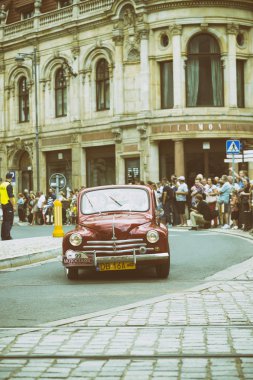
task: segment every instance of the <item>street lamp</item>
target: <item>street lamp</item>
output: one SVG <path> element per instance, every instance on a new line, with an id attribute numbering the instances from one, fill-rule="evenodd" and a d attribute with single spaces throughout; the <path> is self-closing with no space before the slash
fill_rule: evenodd
<path id="1" fill-rule="evenodd" d="M 38 87 L 37 66 L 37 49 L 35 48 L 34 47 L 33 52 L 29 53 L 18 53 L 15 59 L 16 62 L 21 63 L 25 61 L 25 58 L 28 58 L 32 60 L 34 78 L 35 86 L 35 133 L 36 141 L 35 145 L 36 149 L 36 165 L 37 187 L 37 191 L 40 191 L 40 174 L 39 165 L 40 167 L 39 160 L 39 135 L 38 114 Z"/>

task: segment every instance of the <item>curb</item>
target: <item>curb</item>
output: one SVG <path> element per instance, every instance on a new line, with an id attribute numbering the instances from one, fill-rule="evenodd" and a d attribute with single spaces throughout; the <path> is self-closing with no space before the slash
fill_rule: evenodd
<path id="1" fill-rule="evenodd" d="M 56 248 L 41 252 L 36 252 L 29 254 L 21 256 L 0 260 L 0 270 L 2 270 L 22 266 L 34 264 L 36 263 L 45 261 L 51 259 L 57 258 L 61 253 L 61 248 Z"/>

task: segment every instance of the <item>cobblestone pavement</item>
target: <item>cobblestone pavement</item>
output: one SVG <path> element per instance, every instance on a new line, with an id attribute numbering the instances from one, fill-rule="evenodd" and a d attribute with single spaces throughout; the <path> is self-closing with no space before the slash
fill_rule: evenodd
<path id="1" fill-rule="evenodd" d="M 64 320 L 30 329 L 0 329 L 0 379 L 66 379 L 70 380 L 85 379 L 135 379 L 176 379 L 180 380 L 189 379 L 219 379 L 223 380 L 242 379 L 253 380 L 253 257 L 242 264 L 236 265 L 207 279 L 206 283 L 191 290 L 155 298 L 135 304 L 87 315 L 74 319 Z"/>

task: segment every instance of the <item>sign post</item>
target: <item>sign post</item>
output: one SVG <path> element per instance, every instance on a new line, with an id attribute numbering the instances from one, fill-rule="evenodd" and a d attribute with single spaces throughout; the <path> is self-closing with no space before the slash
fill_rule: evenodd
<path id="1" fill-rule="evenodd" d="M 232 156 L 232 169 L 233 183 L 233 187 L 234 185 L 235 180 L 234 171 L 235 157 L 233 156 L 240 154 L 240 140 L 227 140 L 226 143 L 226 154 L 231 154 Z"/>
<path id="2" fill-rule="evenodd" d="M 52 174 L 49 180 L 49 184 L 52 188 L 56 189 L 56 194 L 58 198 L 59 192 L 59 191 L 63 189 L 66 185 L 66 178 L 63 174 L 59 173 L 56 173 Z"/>

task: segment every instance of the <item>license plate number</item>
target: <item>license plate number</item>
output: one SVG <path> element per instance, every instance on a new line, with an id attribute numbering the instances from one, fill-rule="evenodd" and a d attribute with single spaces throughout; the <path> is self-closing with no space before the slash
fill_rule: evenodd
<path id="1" fill-rule="evenodd" d="M 99 271 L 105 271 L 122 270 L 129 270 L 136 269 L 136 265 L 134 263 L 130 262 L 113 262 L 111 263 L 100 263 L 98 266 Z"/>

